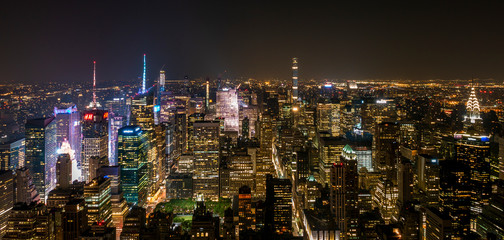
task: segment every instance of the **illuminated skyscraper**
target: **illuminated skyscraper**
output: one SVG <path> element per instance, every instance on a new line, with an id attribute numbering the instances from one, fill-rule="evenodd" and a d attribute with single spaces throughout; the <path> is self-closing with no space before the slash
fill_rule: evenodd
<path id="1" fill-rule="evenodd" d="M 128 202 L 141 206 L 146 202 L 147 196 L 148 173 L 147 164 L 148 145 L 147 132 L 143 131 L 139 126 L 127 126 L 120 129 L 118 134 L 118 163 L 121 168 L 120 178 L 121 182 L 121 188 L 124 193 L 124 196 Z"/>
<path id="2" fill-rule="evenodd" d="M 89 163 L 91 157 L 96 157 L 99 159 L 108 159 L 108 111 L 104 110 L 94 109 L 92 110 L 84 111 L 83 119 L 82 132 L 83 137 L 82 144 L 82 176 L 84 181 L 86 182 L 90 181 L 90 173 L 93 172 L 93 173 L 98 169 L 90 169 L 90 161 Z"/>
<path id="3" fill-rule="evenodd" d="M 475 88 L 473 87 L 471 87 L 471 92 L 469 98 L 467 102 L 466 109 L 467 115 L 465 116 L 465 120 L 471 122 L 469 123 L 474 123 L 478 120 L 481 120 L 480 115 L 480 108 L 478 99 L 476 97 Z"/>
<path id="4" fill-rule="evenodd" d="M 202 194 L 206 198 L 217 200 L 219 196 L 219 147 L 220 123 L 216 121 L 197 121 L 193 124 L 194 132 L 194 164 L 193 187 L 195 196 Z"/>
<path id="5" fill-rule="evenodd" d="M 331 137 L 321 137 L 319 140 L 319 182 L 324 185 L 330 183 L 330 175 L 331 169 L 335 163 L 342 163 L 342 158 L 343 148 L 347 145 L 345 139 L 338 137 L 337 138 Z"/>
<path id="6" fill-rule="evenodd" d="M 0 239 L 4 235 L 7 225 L 7 221 L 10 213 L 14 205 L 14 177 L 12 171 L 9 170 L 5 171 L 0 169 L 0 187 L 1 191 L 0 198 Z"/>
<path id="7" fill-rule="evenodd" d="M 131 118 L 130 125 L 138 125 L 147 136 L 148 145 L 147 146 L 147 164 L 148 176 L 147 178 L 149 182 L 147 191 L 149 195 L 154 194 L 158 189 L 160 185 L 159 170 L 161 169 L 160 158 L 156 155 L 158 154 L 156 142 L 156 137 L 154 115 L 154 91 L 151 91 L 132 99 L 131 110 Z"/>
<path id="8" fill-rule="evenodd" d="M 252 198 L 250 186 L 249 187 L 245 185 L 241 187 L 240 187 L 239 191 L 238 200 L 238 204 L 239 230 L 241 231 L 249 229 L 255 229 L 255 213 L 252 208 L 253 208 L 252 201 L 251 196 Z"/>
<path id="9" fill-rule="evenodd" d="M 57 153 L 56 130 L 56 125 L 53 117 L 49 118 L 44 118 L 28 120 L 25 127 L 26 149 L 26 161 L 25 166 L 29 169 L 32 176 L 34 185 L 42 200 L 45 201 L 50 191 L 56 187 L 56 171 Z"/>
<path id="10" fill-rule="evenodd" d="M 224 131 L 229 132 L 239 132 L 239 115 L 238 100 L 235 88 L 233 89 L 224 88 L 217 92 L 217 113 L 216 118 L 224 118 Z"/>
<path id="11" fill-rule="evenodd" d="M 350 156 L 344 152 L 345 157 L 342 162 L 333 164 L 331 169 L 330 192 L 330 201 L 331 211 L 335 218 L 336 223 L 345 239 L 357 239 L 358 218 L 359 214 L 358 203 L 358 191 L 359 189 L 358 184 L 357 163 L 355 155 Z"/>
<path id="12" fill-rule="evenodd" d="M 58 149 L 62 147 L 63 142 L 67 140 L 70 145 L 70 147 L 74 152 L 74 157 L 73 159 L 77 162 L 77 166 L 81 167 L 81 128 L 80 113 L 75 105 L 65 108 L 54 108 L 54 113 L 55 119 L 57 126 L 57 144 Z"/>
<path id="13" fill-rule="evenodd" d="M 290 234 L 292 230 L 292 219 L 293 215 L 292 204 L 292 185 L 289 179 L 285 179 L 273 178 L 272 175 L 267 175 L 266 186 L 266 200 L 267 208 L 271 211 L 267 215 L 267 219 L 266 223 L 271 226 L 271 228 L 274 234 Z"/>
<path id="14" fill-rule="evenodd" d="M 318 103 L 317 108 L 317 118 L 316 116 L 317 124 L 317 128 L 318 132 L 327 132 L 331 134 L 331 136 L 336 137 L 340 135 L 340 102 L 327 102 L 325 103 Z"/>
<path id="15" fill-rule="evenodd" d="M 109 161 L 111 166 L 114 166 L 118 164 L 117 148 L 118 140 L 118 130 L 123 127 L 125 126 L 125 117 L 121 116 L 114 116 L 110 118 L 109 125 L 109 156 Z"/>
<path id="16" fill-rule="evenodd" d="M 298 100 L 298 62 L 297 58 L 293 58 L 293 63 L 292 68 L 293 72 L 292 83 L 292 94 L 293 102 L 299 101 Z"/>
<path id="17" fill-rule="evenodd" d="M 85 204 L 87 208 L 88 225 L 90 226 L 97 222 L 100 225 L 111 226 L 112 222 L 111 190 L 110 178 L 99 177 L 92 180 L 84 186 L 84 192 Z"/>
<path id="18" fill-rule="evenodd" d="M 260 118 L 259 127 L 260 125 L 260 149 L 257 156 L 256 165 L 256 187 L 255 191 L 256 197 L 260 198 L 264 198 L 266 193 L 266 175 L 275 173 L 275 168 L 273 162 L 273 150 L 272 150 L 274 135 L 273 128 L 274 130 L 274 121 L 271 115 L 267 114 L 263 114 Z"/>

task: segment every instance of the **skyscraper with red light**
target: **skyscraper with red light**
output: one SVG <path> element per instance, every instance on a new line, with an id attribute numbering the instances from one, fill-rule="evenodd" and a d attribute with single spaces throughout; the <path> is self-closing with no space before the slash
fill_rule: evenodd
<path id="1" fill-rule="evenodd" d="M 104 110 L 94 109 L 92 110 L 84 111 L 82 121 L 82 166 L 81 166 L 83 181 L 90 182 L 89 176 L 91 171 L 96 171 L 96 169 L 90 169 L 90 164 L 89 159 L 92 157 L 97 157 L 100 159 L 107 160 L 108 154 L 108 111 Z"/>

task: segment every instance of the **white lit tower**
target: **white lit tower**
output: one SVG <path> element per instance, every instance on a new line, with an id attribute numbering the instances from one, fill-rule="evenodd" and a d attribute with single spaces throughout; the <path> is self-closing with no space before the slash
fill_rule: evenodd
<path id="1" fill-rule="evenodd" d="M 476 96 L 475 88 L 471 85 L 471 91 L 466 107 L 466 114 L 465 119 L 466 121 L 470 121 L 470 123 L 474 123 L 478 120 L 481 120 L 480 113 L 480 107 L 479 102 Z"/>
<path id="2" fill-rule="evenodd" d="M 297 100 L 298 102 L 298 67 L 297 62 L 298 64 L 297 58 L 293 58 L 293 63 L 292 68 L 293 72 L 292 81 L 292 99 L 294 104 Z"/>

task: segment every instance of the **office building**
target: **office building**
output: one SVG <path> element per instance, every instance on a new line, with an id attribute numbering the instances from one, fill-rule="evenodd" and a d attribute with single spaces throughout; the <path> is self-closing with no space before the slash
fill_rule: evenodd
<path id="1" fill-rule="evenodd" d="M 146 202 L 147 198 L 148 170 L 147 165 L 148 143 L 149 145 L 147 132 L 145 132 L 138 126 L 127 126 L 119 129 L 118 144 L 118 163 L 121 168 L 120 174 L 121 188 L 127 201 L 127 202 L 141 206 Z"/>
<path id="2" fill-rule="evenodd" d="M 269 213 L 266 217 L 266 224 L 268 224 L 270 229 L 272 230 L 273 234 L 290 234 L 292 231 L 292 219 L 293 215 L 292 200 L 292 185 L 289 179 L 281 179 L 272 177 L 272 175 L 267 175 L 266 186 L 266 203 Z"/>
<path id="3" fill-rule="evenodd" d="M 24 167 L 16 170 L 15 183 L 16 188 L 15 191 L 15 203 L 19 202 L 29 204 L 32 202 L 40 202 L 40 197 L 36 189 L 31 176 L 29 168 Z"/>
<path id="4" fill-rule="evenodd" d="M 73 159 L 76 161 L 78 166 L 81 167 L 81 150 L 82 146 L 81 139 L 81 117 L 76 105 L 73 105 L 66 108 L 54 108 L 54 114 L 56 123 L 57 145 L 59 150 L 64 142 L 68 142 L 71 149 L 74 153 Z"/>
<path id="5" fill-rule="evenodd" d="M 60 154 L 58 156 L 56 168 L 56 172 L 57 180 L 56 187 L 65 189 L 69 188 L 72 181 L 72 162 L 69 154 Z"/>
<path id="6" fill-rule="evenodd" d="M 57 152 L 56 129 L 56 123 L 53 116 L 50 118 L 44 118 L 28 120 L 25 127 L 26 155 L 26 160 L 25 165 L 30 171 L 36 189 L 40 196 L 41 200 L 45 201 L 50 191 L 56 187 L 56 172 Z"/>
<path id="7" fill-rule="evenodd" d="M 193 124 L 195 140 L 194 143 L 194 163 L 193 186 L 194 190 L 193 195 L 195 196 L 201 194 L 206 198 L 217 200 L 219 196 L 219 153 L 220 145 L 219 141 L 220 131 L 220 123 L 216 121 L 198 121 Z"/>
<path id="8" fill-rule="evenodd" d="M 77 239 L 80 234 L 87 230 L 88 225 L 86 204 L 84 199 L 74 199 L 69 201 L 65 204 L 63 214 L 62 212 L 63 232 L 64 239 Z"/>
<path id="9" fill-rule="evenodd" d="M 0 187 L 1 191 L 0 198 L 0 239 L 4 235 L 7 227 L 7 221 L 10 213 L 14 205 L 14 177 L 12 171 L 9 170 L 5 171 L 0 169 Z"/>
<path id="10" fill-rule="evenodd" d="M 90 226 L 96 223 L 100 225 L 108 226 L 112 226 L 112 217 L 111 194 L 110 179 L 108 178 L 99 177 L 92 180 L 84 186 L 84 195 L 87 211 L 88 225 Z"/>
<path id="11" fill-rule="evenodd" d="M 82 143 L 82 177 L 83 181 L 88 182 L 92 179 L 90 175 L 93 175 L 97 170 L 96 166 L 90 166 L 90 158 L 94 157 L 100 159 L 108 159 L 108 123 L 109 117 L 108 111 L 104 110 L 94 109 L 83 112 L 82 134 L 83 138 Z"/>
<path id="12" fill-rule="evenodd" d="M 229 132 L 239 132 L 239 110 L 237 94 L 235 89 L 221 88 L 217 93 L 216 117 L 224 119 L 224 131 Z"/>

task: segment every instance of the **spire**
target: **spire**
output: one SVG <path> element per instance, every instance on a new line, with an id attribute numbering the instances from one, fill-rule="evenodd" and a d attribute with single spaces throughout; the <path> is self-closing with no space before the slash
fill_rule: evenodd
<path id="1" fill-rule="evenodd" d="M 97 108 L 101 107 L 100 103 L 98 101 L 97 103 L 96 92 L 96 61 L 93 61 L 93 90 L 92 100 L 89 105 L 88 108 L 96 109 Z"/>
<path id="2" fill-rule="evenodd" d="M 93 61 L 93 98 L 92 103 L 93 107 L 96 107 L 96 61 Z"/>
<path id="3" fill-rule="evenodd" d="M 144 54 L 143 57 L 143 72 L 142 83 L 142 87 L 141 92 L 142 94 L 146 92 L 146 54 Z"/>
<path id="4" fill-rule="evenodd" d="M 465 117 L 466 122 L 468 120 L 472 123 L 476 123 L 474 122 L 478 119 L 482 119 L 480 117 L 480 109 L 479 102 L 476 96 L 475 88 L 474 88 L 471 83 L 471 90 L 469 98 L 467 102 L 466 109 L 467 114 Z"/>

